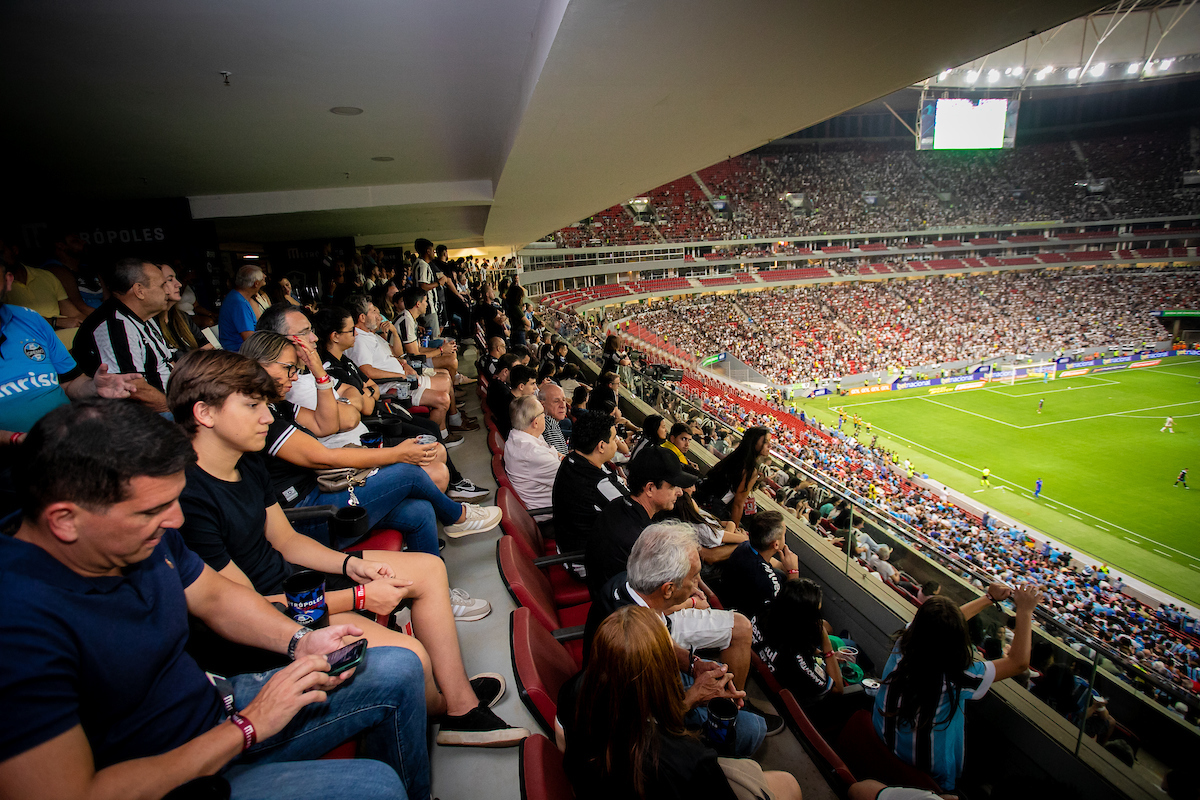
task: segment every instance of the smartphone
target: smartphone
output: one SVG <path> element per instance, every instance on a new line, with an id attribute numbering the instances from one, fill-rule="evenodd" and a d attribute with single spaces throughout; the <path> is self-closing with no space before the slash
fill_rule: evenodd
<path id="1" fill-rule="evenodd" d="M 328 654 L 327 659 L 330 665 L 329 676 L 335 676 L 361 664 L 367 647 L 367 641 L 362 639 Z"/>

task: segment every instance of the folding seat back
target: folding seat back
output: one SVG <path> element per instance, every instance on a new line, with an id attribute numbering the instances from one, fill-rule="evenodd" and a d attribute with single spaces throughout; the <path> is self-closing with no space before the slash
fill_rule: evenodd
<path id="1" fill-rule="evenodd" d="M 548 631 L 553 632 L 563 627 L 548 578 L 535 566 L 531 558 L 521 551 L 519 544 L 513 536 L 506 535 L 501 537 L 497 545 L 497 559 L 502 579 L 516 603 L 530 610 L 534 618 Z"/>
<path id="2" fill-rule="evenodd" d="M 520 698 L 548 735 L 553 736 L 558 695 L 562 686 L 579 671 L 575 660 L 561 644 L 534 619 L 528 608 L 518 608 L 512 612 L 510 619 L 510 638 L 513 669 Z"/>
<path id="3" fill-rule="evenodd" d="M 522 800 L 573 800 L 574 794 L 563 768 L 562 755 L 553 741 L 539 734 L 534 734 L 522 741 L 520 748 L 520 790 Z"/>
<path id="4" fill-rule="evenodd" d="M 834 774 L 847 788 L 855 782 L 855 777 L 844 762 L 812 724 L 789 690 L 784 689 L 780 694 L 785 716 L 795 726 L 800 736 L 827 765 Z"/>
<path id="5" fill-rule="evenodd" d="M 541 558 L 547 554 L 545 545 L 538 527 L 517 496 L 510 488 L 502 486 L 497 490 L 496 505 L 501 509 L 502 515 L 501 526 L 505 534 L 512 536 L 524 554 L 531 559 Z"/>
<path id="6" fill-rule="evenodd" d="M 493 455 L 498 455 L 503 456 L 505 444 L 505 440 L 492 422 L 488 426 L 489 433 L 488 436 L 488 443 L 489 449 Z"/>
<path id="7" fill-rule="evenodd" d="M 497 483 L 498 487 L 507 487 L 511 490 L 511 482 L 506 472 L 502 452 L 493 454 L 491 463 L 493 476 Z"/>
<path id="8" fill-rule="evenodd" d="M 860 710 L 851 717 L 838 737 L 836 749 L 856 776 L 862 779 L 876 779 L 886 784 L 927 789 L 935 793 L 941 793 L 941 788 L 929 775 L 903 761 L 891 751 L 875 731 L 870 710 Z"/>

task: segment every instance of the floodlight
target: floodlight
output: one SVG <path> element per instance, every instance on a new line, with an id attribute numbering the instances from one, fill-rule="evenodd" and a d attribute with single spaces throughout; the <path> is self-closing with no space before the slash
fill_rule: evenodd
<path id="1" fill-rule="evenodd" d="M 988 73 L 988 83 L 994 83 L 998 81 L 1000 77 L 1000 72 L 996 69 L 991 69 Z"/>
<path id="2" fill-rule="evenodd" d="M 976 70 L 968 70 L 966 76 L 966 82 L 970 84 L 974 83 L 978 80 L 980 73 Z"/>
<path id="3" fill-rule="evenodd" d="M 1167 70 L 1172 64 L 1175 58 L 1167 58 L 1160 61 L 1159 66 L 1159 70 L 1163 71 Z"/>
<path id="4" fill-rule="evenodd" d="M 945 80 L 947 78 L 952 74 L 952 69 L 945 69 L 937 75 L 937 80 L 940 82 Z"/>
<path id="5" fill-rule="evenodd" d="M 1068 78 L 1073 80 L 1078 78 L 1081 73 L 1081 69 L 1077 67 L 1075 68 L 1071 68 L 1068 72 Z"/>
<path id="6" fill-rule="evenodd" d="M 1017 66 L 1012 68 L 1012 75 L 1019 78 L 1023 75 L 1024 70 L 1022 66 Z"/>
<path id="7" fill-rule="evenodd" d="M 1103 61 L 1092 66 L 1090 70 L 1092 77 L 1098 78 L 1102 76 L 1106 70 L 1107 66 Z"/>
<path id="8" fill-rule="evenodd" d="M 1140 66 L 1140 62 L 1131 62 L 1126 69 L 1126 75 L 1136 75 L 1139 70 Z"/>

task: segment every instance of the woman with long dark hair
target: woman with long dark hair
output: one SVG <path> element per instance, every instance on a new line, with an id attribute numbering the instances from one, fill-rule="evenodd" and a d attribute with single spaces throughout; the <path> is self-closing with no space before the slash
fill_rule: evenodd
<path id="1" fill-rule="evenodd" d="M 694 499 L 695 486 L 690 486 L 683 489 L 683 494 L 677 499 L 672 509 L 660 512 L 654 517 L 655 521 L 675 519 L 689 526 L 696 534 L 701 547 L 699 554 L 703 563 L 710 564 L 725 560 L 740 543 L 749 540 L 746 532 L 737 528 L 736 524 L 730 521 L 721 521 L 697 505 Z"/>
<path id="2" fill-rule="evenodd" d="M 620 366 L 629 366 L 631 361 L 625 352 L 621 350 L 621 345 L 619 337 L 615 335 L 609 335 L 605 341 L 603 355 L 603 363 L 601 368 L 601 372 L 617 372 Z"/>
<path id="3" fill-rule="evenodd" d="M 1042 596 L 1040 588 L 1029 583 L 1015 590 L 1001 583 L 993 583 L 982 597 L 958 607 L 947 596 L 933 596 L 919 607 L 911 623 L 900 635 L 884 669 L 882 684 L 876 698 L 873 716 L 876 732 L 902 760 L 928 773 L 944 791 L 953 790 L 963 769 L 965 702 L 982 698 L 994 682 L 1019 675 L 1028 669 L 1031 650 L 1031 617 Z M 992 603 L 1000 603 L 1011 596 L 1016 608 L 1016 623 L 1013 641 L 1007 656 L 991 661 L 976 661 L 966 622 Z"/>
<path id="4" fill-rule="evenodd" d="M 558 699 L 558 719 L 562 727 L 559 745 L 565 747 L 564 768 L 579 800 L 622 798 L 653 798 L 657 800 L 705 800 L 709 798 L 735 799 L 725 769 L 740 772 L 739 767 L 757 767 L 743 759 L 722 759 L 685 728 L 685 695 L 670 635 L 656 612 L 633 604 L 616 611 L 599 626 L 594 637 L 587 669 L 563 686 Z M 780 800 L 800 800 L 800 787 L 789 773 L 756 771 L 760 790 L 769 789 Z"/>
<path id="5" fill-rule="evenodd" d="M 657 415 L 651 415 L 643 420 L 642 433 L 642 438 L 631 453 L 631 458 L 635 457 L 649 447 L 661 446 L 666 439 L 666 435 L 669 430 L 669 423 L 664 417 Z"/>
<path id="6" fill-rule="evenodd" d="M 770 437 L 769 431 L 763 427 L 752 427 L 746 431 L 737 447 L 711 469 L 697 490 L 697 502 L 720 518 L 740 523 L 747 502 L 759 477 L 757 466 L 769 457 Z"/>

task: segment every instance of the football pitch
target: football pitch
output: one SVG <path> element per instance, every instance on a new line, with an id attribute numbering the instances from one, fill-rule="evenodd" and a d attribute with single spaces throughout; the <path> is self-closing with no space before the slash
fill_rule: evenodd
<path id="1" fill-rule="evenodd" d="M 1134 576 L 1191 602 L 1200 604 L 1200 358 L 1173 358 L 1158 366 L 1043 381 L 1038 379 L 932 395 L 929 387 L 849 397 L 812 398 L 799 406 L 836 428 L 838 405 L 872 423 L 881 445 L 913 460 L 916 470 L 1112 566 L 1117 574 Z M 1191 491 L 1173 485 L 1182 468 L 1191 468 Z M 981 488 L 980 470 L 991 469 L 991 489 Z M 1159 432 L 1168 414 L 1175 419 L 1174 433 Z M 1044 481 L 1040 498 L 1032 497 L 1036 480 Z"/>

